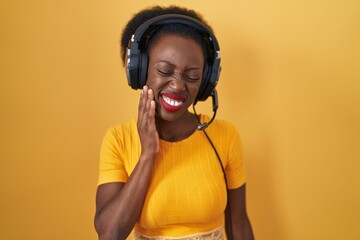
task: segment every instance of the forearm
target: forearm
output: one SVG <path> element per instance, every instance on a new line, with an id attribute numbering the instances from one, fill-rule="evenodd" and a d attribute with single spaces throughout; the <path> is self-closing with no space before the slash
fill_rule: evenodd
<path id="1" fill-rule="evenodd" d="M 229 196 L 231 213 L 233 240 L 253 240 L 254 236 L 251 224 L 247 214 L 246 207 L 246 184 L 238 188 L 229 191 Z"/>
<path id="2" fill-rule="evenodd" d="M 137 165 L 129 178 L 127 183 L 122 187 L 121 191 L 116 195 L 100 210 L 95 219 L 95 225 L 100 239 L 125 239 L 129 235 L 140 215 L 143 206 L 151 176 L 152 169 L 154 158 L 152 157 L 141 156 Z"/>
<path id="3" fill-rule="evenodd" d="M 245 216 L 241 219 L 239 219 L 233 223 L 233 239 L 236 240 L 254 240 L 254 236 L 251 224 L 249 218 L 246 216 Z"/>

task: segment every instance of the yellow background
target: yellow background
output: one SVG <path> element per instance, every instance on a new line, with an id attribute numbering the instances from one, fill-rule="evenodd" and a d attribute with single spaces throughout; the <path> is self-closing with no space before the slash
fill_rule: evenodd
<path id="1" fill-rule="evenodd" d="M 360 240 L 360 0 L 284 1 L 279 0 L 227 1 L 121 1 L 67 0 L 49 1 L 1 0 L 0 5 L 1 36 L 0 71 L 0 239 L 62 239 L 97 239 L 93 226 L 94 204 L 96 186 L 99 148 L 104 133 L 109 126 L 136 116 L 138 93 L 128 87 L 119 56 L 119 35 L 125 23 L 135 11 L 154 3 L 165 4 L 174 3 L 194 8 L 202 13 L 215 30 L 221 45 L 223 70 L 218 87 L 220 102 L 218 117 L 230 120 L 236 124 L 243 138 L 248 179 L 248 209 L 257 239 L 273 240 L 334 239 Z M 211 114 L 209 102 L 199 105 L 200 111 Z"/>

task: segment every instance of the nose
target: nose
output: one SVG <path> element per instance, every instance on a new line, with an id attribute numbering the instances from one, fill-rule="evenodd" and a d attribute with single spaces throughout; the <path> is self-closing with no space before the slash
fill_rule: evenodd
<path id="1" fill-rule="evenodd" d="M 170 86 L 173 91 L 176 92 L 181 92 L 185 90 L 186 89 L 185 82 L 183 78 L 182 74 L 178 73 L 175 73 L 173 76 L 173 77 L 170 82 Z"/>

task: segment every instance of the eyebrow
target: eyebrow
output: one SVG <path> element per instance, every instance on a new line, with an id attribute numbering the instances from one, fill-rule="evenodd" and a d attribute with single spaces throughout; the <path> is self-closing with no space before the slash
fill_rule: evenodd
<path id="1" fill-rule="evenodd" d="M 160 63 L 165 63 L 172 66 L 176 66 L 170 62 L 166 60 L 160 60 L 160 61 L 156 63 L 156 65 Z"/>
<path id="2" fill-rule="evenodd" d="M 157 63 L 156 64 L 156 65 L 160 63 L 165 63 L 171 66 L 175 67 L 175 65 L 170 62 L 166 60 L 161 60 Z M 187 71 L 192 70 L 202 70 L 201 67 L 191 67 L 186 69 Z"/>

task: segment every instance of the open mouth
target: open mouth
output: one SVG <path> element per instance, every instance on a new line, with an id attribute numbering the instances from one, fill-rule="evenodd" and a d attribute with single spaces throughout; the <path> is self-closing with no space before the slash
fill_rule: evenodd
<path id="1" fill-rule="evenodd" d="M 160 95 L 160 100 L 161 104 L 165 110 L 171 112 L 175 112 L 179 110 L 183 107 L 185 100 L 186 102 L 186 97 L 185 97 L 181 95 L 177 95 L 168 93 L 164 93 Z"/>

